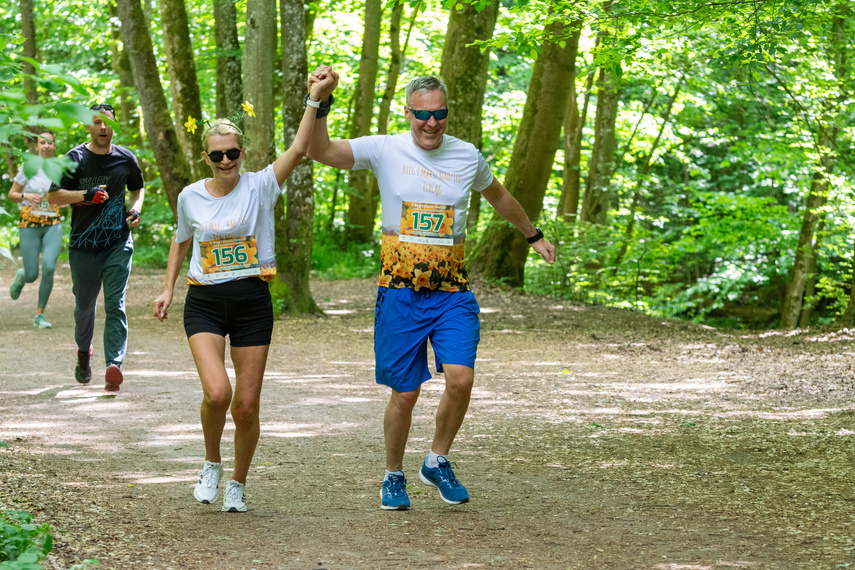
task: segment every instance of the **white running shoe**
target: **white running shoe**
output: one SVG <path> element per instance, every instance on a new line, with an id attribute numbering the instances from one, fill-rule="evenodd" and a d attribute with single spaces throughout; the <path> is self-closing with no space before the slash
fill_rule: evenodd
<path id="1" fill-rule="evenodd" d="M 208 504 L 215 502 L 218 496 L 218 483 L 223 474 L 223 469 L 222 462 L 216 463 L 205 461 L 203 469 L 199 473 L 200 477 L 194 491 L 194 498 L 201 503 Z"/>
<path id="2" fill-rule="evenodd" d="M 245 485 L 235 480 L 230 480 L 227 484 L 224 495 L 222 511 L 227 512 L 245 512 L 247 509 L 244 500 L 244 493 Z"/>

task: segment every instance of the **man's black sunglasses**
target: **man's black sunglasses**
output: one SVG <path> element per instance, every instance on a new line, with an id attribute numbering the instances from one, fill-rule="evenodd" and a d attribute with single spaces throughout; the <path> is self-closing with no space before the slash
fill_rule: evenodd
<path id="1" fill-rule="evenodd" d="M 207 155 L 211 161 L 217 163 L 222 162 L 224 156 L 228 156 L 229 160 L 233 161 L 237 160 L 240 156 L 242 151 L 238 148 L 232 148 L 225 151 L 213 151 L 207 154 Z"/>
<path id="2" fill-rule="evenodd" d="M 447 118 L 449 112 L 448 108 L 431 111 L 427 110 L 417 110 L 409 108 L 410 112 L 414 115 L 417 120 L 422 121 L 428 121 L 432 114 L 438 122 Z"/>
<path id="3" fill-rule="evenodd" d="M 115 110 L 114 109 L 111 105 L 107 104 L 95 104 L 90 107 L 90 110 L 97 111 L 107 111 L 111 112 L 115 114 Z"/>

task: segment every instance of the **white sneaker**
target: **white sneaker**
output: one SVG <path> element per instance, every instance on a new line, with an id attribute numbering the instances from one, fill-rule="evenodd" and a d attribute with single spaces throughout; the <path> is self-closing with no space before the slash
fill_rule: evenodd
<path id="1" fill-rule="evenodd" d="M 223 474 L 223 470 L 222 463 L 216 463 L 205 461 L 203 469 L 199 473 L 200 477 L 194 491 L 194 498 L 201 503 L 208 504 L 215 502 L 218 496 L 218 483 Z"/>
<path id="2" fill-rule="evenodd" d="M 245 485 L 235 480 L 230 480 L 227 484 L 224 495 L 222 511 L 227 512 L 244 512 L 247 510 L 244 501 L 244 493 Z"/>

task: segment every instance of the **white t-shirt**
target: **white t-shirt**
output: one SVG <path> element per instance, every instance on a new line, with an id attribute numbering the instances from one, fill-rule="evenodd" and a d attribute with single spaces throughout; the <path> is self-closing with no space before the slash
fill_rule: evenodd
<path id="1" fill-rule="evenodd" d="M 205 188 L 205 179 L 186 186 L 179 195 L 177 208 L 178 222 L 175 239 L 179 244 L 193 237 L 191 262 L 186 275 L 189 285 L 206 285 L 225 282 L 240 278 L 256 276 L 268 281 L 276 274 L 274 247 L 275 231 L 273 214 L 274 206 L 284 187 L 277 184 L 272 164 L 259 172 L 242 174 L 237 186 L 225 197 L 212 197 Z"/>
<path id="2" fill-rule="evenodd" d="M 474 145 L 446 134 L 439 148 L 429 151 L 416 146 L 414 139 L 410 131 L 396 135 L 378 135 L 349 140 L 355 161 L 353 169 L 371 169 L 378 181 L 382 206 L 382 238 L 380 286 L 451 291 L 468 290 L 468 281 L 464 265 L 464 247 L 470 190 L 482 191 L 492 184 L 493 175 L 484 158 Z"/>
<path id="3" fill-rule="evenodd" d="M 23 187 L 22 193 L 38 194 L 42 199 L 34 204 L 25 198 L 21 203 L 21 214 L 20 227 L 32 227 L 58 224 L 62 222 L 59 216 L 59 206 L 48 204 L 46 196 L 52 185 L 51 181 L 41 168 L 32 178 L 27 178 L 22 168 L 17 173 L 14 180 Z"/>

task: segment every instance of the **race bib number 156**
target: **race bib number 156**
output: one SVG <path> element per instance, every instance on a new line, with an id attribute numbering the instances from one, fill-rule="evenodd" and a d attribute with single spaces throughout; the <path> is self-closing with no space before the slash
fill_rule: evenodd
<path id="1" fill-rule="evenodd" d="M 260 269 L 257 257 L 257 244 L 254 236 L 241 236 L 200 242 L 200 258 L 204 275 L 211 275 L 221 273 L 227 273 L 229 278 L 260 275 Z"/>

